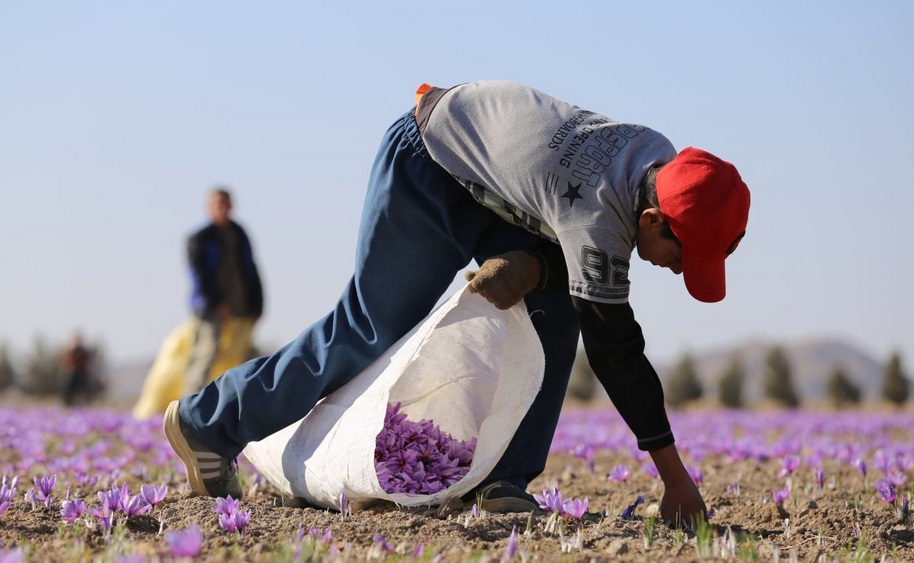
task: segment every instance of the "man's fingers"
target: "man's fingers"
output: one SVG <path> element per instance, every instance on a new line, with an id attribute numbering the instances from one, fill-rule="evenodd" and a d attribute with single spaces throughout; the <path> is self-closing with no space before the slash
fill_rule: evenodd
<path id="1" fill-rule="evenodd" d="M 467 271 L 464 276 L 466 281 L 469 282 L 473 281 L 476 275 L 476 271 Z"/>

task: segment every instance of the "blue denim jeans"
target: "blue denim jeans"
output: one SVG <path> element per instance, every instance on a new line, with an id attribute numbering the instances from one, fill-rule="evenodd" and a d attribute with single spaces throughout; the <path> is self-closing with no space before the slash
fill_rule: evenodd
<path id="1" fill-rule="evenodd" d="M 354 273 L 333 310 L 271 356 L 255 359 L 229 370 L 196 394 L 180 400 L 180 418 L 205 445 L 226 458 L 236 457 L 248 442 L 258 441 L 304 417 L 319 400 L 351 380 L 426 316 L 432 310 L 457 275 L 473 258 L 479 261 L 504 252 L 541 246 L 544 240 L 509 223 L 474 201 L 469 193 L 429 157 L 421 138 L 411 111 L 395 122 L 386 133 L 372 169 L 358 237 Z M 543 471 L 577 348 L 579 326 L 567 289 L 532 291 L 525 299 L 533 324 L 542 342 L 546 360 L 543 386 L 497 467 L 485 482 L 508 479 L 522 486 Z"/>

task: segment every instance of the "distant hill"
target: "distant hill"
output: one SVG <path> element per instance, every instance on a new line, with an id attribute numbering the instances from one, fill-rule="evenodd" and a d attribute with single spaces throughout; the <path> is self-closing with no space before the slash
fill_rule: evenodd
<path id="1" fill-rule="evenodd" d="M 801 400 L 819 401 L 827 399 L 827 382 L 834 368 L 841 365 L 848 376 L 861 390 L 863 400 L 878 400 L 884 372 L 884 361 L 875 358 L 851 343 L 837 339 L 813 339 L 805 341 L 782 343 L 753 340 L 722 349 L 691 352 L 695 368 L 707 398 L 716 398 L 719 380 L 734 357 L 739 358 L 745 373 L 744 398 L 750 405 L 763 397 L 762 386 L 765 370 L 766 356 L 774 345 L 780 345 L 792 369 L 793 381 Z M 667 364 L 658 364 L 654 367 L 665 384 L 674 373 L 678 358 Z M 605 398 L 605 393 L 599 388 L 598 396 Z M 584 357 L 579 354 L 579 362 Z"/>

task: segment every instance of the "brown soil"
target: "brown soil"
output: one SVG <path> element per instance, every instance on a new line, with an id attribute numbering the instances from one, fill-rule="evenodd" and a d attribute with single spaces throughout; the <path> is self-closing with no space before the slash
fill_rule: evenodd
<path id="1" fill-rule="evenodd" d="M 19 498 L 0 519 L 0 554 L 21 547 L 29 561 L 120 560 L 123 556 L 170 561 L 164 537 L 168 532 L 198 525 L 205 537 L 200 560 L 286 561 L 335 558 L 353 561 L 387 557 L 411 560 L 418 545 L 425 548 L 419 560 L 474 561 L 503 559 L 513 528 L 519 531 L 517 559 L 552 561 L 664 561 L 721 560 L 767 561 L 796 556 L 800 561 L 873 560 L 914 561 L 914 527 L 899 524 L 892 507 L 880 500 L 869 483 L 849 465 L 824 465 L 829 481 L 820 491 L 809 468 L 803 467 L 793 477 L 793 495 L 781 509 L 771 501 L 771 489 L 784 487 L 785 480 L 777 478 L 779 463 L 702 459 L 704 479 L 701 489 L 714 514 L 710 534 L 682 532 L 657 524 L 648 543 L 649 516 L 662 496 L 662 484 L 639 470 L 640 464 L 624 453 L 596 454 L 594 471 L 568 454 L 553 454 L 545 473 L 528 488 L 532 493 L 556 485 L 565 497 L 588 497 L 591 510 L 607 512 L 602 522 L 585 522 L 580 545 L 575 545 L 573 526 L 561 534 L 546 531 L 547 516 L 481 514 L 474 518 L 468 507 L 456 507 L 449 512 L 434 508 L 372 507 L 343 518 L 339 512 L 289 506 L 270 485 L 258 484 L 244 499 L 241 506 L 253 514 L 244 536 L 220 530 L 212 499 L 190 495 L 180 475 L 156 475 L 146 483 L 169 483 L 169 495 L 154 515 L 144 515 L 116 525 L 110 537 L 79 524 L 65 524 L 60 517 L 60 498 L 50 508 L 33 508 L 20 496 L 30 485 L 31 474 L 21 476 Z M 633 474 L 625 484 L 607 481 L 606 474 L 618 463 L 627 464 Z M 618 514 L 640 494 L 647 504 L 637 507 L 635 520 L 622 520 Z M 332 543 L 308 539 L 307 532 L 313 528 L 321 533 L 331 529 Z M 396 553 L 386 554 L 374 538 L 381 535 Z M 94 501 L 94 491 L 73 489 L 90 504 Z M 59 476 L 56 496 L 62 497 L 69 483 Z M 140 480 L 128 477 L 131 492 L 139 491 Z M 251 491 L 251 473 L 246 473 L 245 488 Z M 726 489 L 738 481 L 739 495 Z M 307 535 L 303 542 L 295 538 L 300 529 Z"/>

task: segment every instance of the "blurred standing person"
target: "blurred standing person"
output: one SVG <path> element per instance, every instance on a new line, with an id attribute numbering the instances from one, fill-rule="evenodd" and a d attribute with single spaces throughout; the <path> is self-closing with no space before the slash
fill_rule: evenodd
<path id="1" fill-rule="evenodd" d="M 90 369 L 92 360 L 94 355 L 93 351 L 84 344 L 81 334 L 77 332 L 72 337 L 63 352 L 62 361 L 65 371 L 65 386 L 63 396 L 64 404 L 68 406 L 76 405 L 78 399 L 82 399 L 81 403 L 86 404 L 90 402 L 92 395 L 92 381 Z"/>
<path id="2" fill-rule="evenodd" d="M 220 333 L 235 320 L 248 320 L 252 326 L 260 318 L 263 308 L 263 294 L 261 281 L 250 241 L 244 229 L 231 218 L 232 196 L 226 187 L 217 186 L 210 190 L 206 202 L 206 210 L 210 222 L 189 237 L 187 246 L 188 258 L 192 281 L 191 305 L 194 314 L 199 320 L 185 377 L 184 395 L 196 393 L 209 382 L 209 375 L 219 353 Z M 249 338 L 236 339 L 249 347 Z"/>

